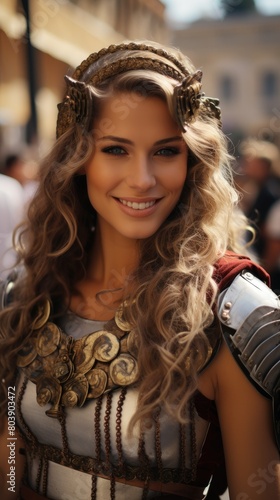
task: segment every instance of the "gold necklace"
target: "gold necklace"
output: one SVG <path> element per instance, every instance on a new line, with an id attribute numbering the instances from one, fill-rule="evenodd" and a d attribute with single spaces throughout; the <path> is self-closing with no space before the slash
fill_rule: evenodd
<path id="1" fill-rule="evenodd" d="M 54 323 L 49 321 L 50 309 L 50 303 L 46 302 L 42 308 L 33 327 L 34 332 L 32 336 L 18 354 L 17 365 L 31 381 L 36 384 L 37 402 L 41 407 L 50 402 L 51 406 L 45 413 L 49 416 L 55 418 L 60 416 L 61 406 L 70 408 L 76 406 L 82 407 L 88 399 L 97 398 L 106 392 L 118 387 L 128 386 L 137 382 L 139 375 L 137 359 L 136 332 L 123 318 L 123 310 L 126 304 L 121 304 L 116 313 L 114 319 L 106 323 L 103 330 L 96 331 L 76 340 L 66 334 Z"/>

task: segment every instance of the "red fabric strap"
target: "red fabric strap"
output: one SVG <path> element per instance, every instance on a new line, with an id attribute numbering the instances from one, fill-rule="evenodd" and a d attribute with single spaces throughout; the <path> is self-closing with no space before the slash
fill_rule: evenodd
<path id="1" fill-rule="evenodd" d="M 218 286 L 220 291 L 228 287 L 236 276 L 242 271 L 246 269 L 263 281 L 269 286 L 270 284 L 270 277 L 268 273 L 259 265 L 251 260 L 248 256 L 240 255 L 236 254 L 233 252 L 228 251 L 224 256 L 219 259 L 216 263 L 213 277 L 216 282 Z"/>

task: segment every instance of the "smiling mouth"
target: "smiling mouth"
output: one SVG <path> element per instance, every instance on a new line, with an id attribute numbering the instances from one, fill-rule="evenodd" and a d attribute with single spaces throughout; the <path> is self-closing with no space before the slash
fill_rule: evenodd
<path id="1" fill-rule="evenodd" d="M 121 199 L 120 197 L 119 200 L 123 205 L 133 209 L 136 210 L 144 210 L 153 206 L 156 202 L 156 200 L 154 200 L 146 202 L 140 202 L 140 203 L 133 201 L 133 202 Z"/>

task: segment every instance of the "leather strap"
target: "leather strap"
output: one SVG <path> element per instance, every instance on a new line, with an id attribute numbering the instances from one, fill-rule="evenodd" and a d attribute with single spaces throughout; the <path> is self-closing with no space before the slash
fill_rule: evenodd
<path id="1" fill-rule="evenodd" d="M 195 500 L 204 500 L 211 476 L 208 474 L 203 477 L 200 473 L 199 478 L 201 486 L 193 485 L 187 481 L 191 481 L 190 471 L 186 471 L 190 474 L 186 474 L 186 481 L 176 482 L 170 477 L 162 480 L 158 477 L 149 479 L 149 491 L 153 491 L 160 492 L 162 496 L 167 495 L 173 495 L 179 499 L 183 497 L 186 500 L 190 499 Z M 111 477 L 107 475 L 106 468 L 100 463 L 96 463 L 95 459 L 72 454 L 69 450 L 68 455 L 69 464 L 75 464 L 72 469 L 88 474 L 95 474 L 96 476 L 110 481 Z M 50 445 L 45 445 L 38 443 L 36 453 L 40 456 L 44 456 L 45 459 L 63 466 L 67 468 L 67 464 L 63 460 L 62 450 Z M 112 474 L 115 481 L 124 484 L 141 488 L 145 488 L 145 482 L 137 478 L 137 468 L 129 467 L 130 474 L 126 477 L 118 476 L 113 469 Z M 168 469 L 169 472 L 173 470 Z"/>
<path id="2" fill-rule="evenodd" d="M 206 497 L 204 492 L 207 487 L 193 486 L 194 485 L 175 483 L 170 482 L 166 483 L 163 483 L 159 481 L 149 481 L 149 491 L 154 491 L 161 492 L 163 497 L 166 499 L 170 498 L 178 499 L 183 497 L 186 500 L 202 500 Z M 144 484 L 142 481 L 134 479 L 135 480 L 127 480 L 120 478 L 115 478 L 115 481 L 118 482 L 137 487 L 144 488 Z"/>
<path id="3" fill-rule="evenodd" d="M 186 500 L 202 500 L 205 498 L 204 493 L 205 488 L 196 486 L 188 485 L 181 485 L 173 483 L 168 483 L 164 485 L 164 492 L 162 492 L 162 497 L 166 500 L 178 500 L 183 497 Z M 21 485 L 20 494 L 20 500 L 49 500 L 47 497 L 36 492 L 29 487 L 25 485 Z M 150 482 L 149 487 L 150 491 L 161 491 L 163 487 L 163 484 L 159 482 Z M 116 479 L 116 482 L 120 482 L 134 486 L 143 487 L 143 482 L 135 480 L 131 481 L 127 481 L 119 479 Z M 168 491 L 168 490 L 170 490 L 170 495 Z"/>
<path id="4" fill-rule="evenodd" d="M 20 500 L 49 500 L 48 497 L 42 495 L 36 492 L 29 487 L 25 485 L 21 485 L 20 492 L 20 497 L 19 495 Z"/>

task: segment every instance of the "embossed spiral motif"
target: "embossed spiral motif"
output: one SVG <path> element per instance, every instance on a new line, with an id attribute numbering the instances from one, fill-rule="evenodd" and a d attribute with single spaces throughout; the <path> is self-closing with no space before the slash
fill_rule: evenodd
<path id="1" fill-rule="evenodd" d="M 133 384 L 138 380 L 137 347 L 137 334 L 123 318 L 123 304 L 116 313 L 114 321 L 105 324 L 113 331 L 102 330 L 89 334 L 77 340 L 67 335 L 56 325 L 49 321 L 50 307 L 45 307 L 44 322 L 41 315 L 38 324 L 34 326 L 34 334 L 18 355 L 17 366 L 22 369 L 28 378 L 36 384 L 37 400 L 39 406 L 52 405 L 45 413 L 51 417 L 58 418 L 61 406 L 68 407 L 83 406 L 87 399 L 96 398 L 105 392 L 120 386 L 125 386 Z"/>

